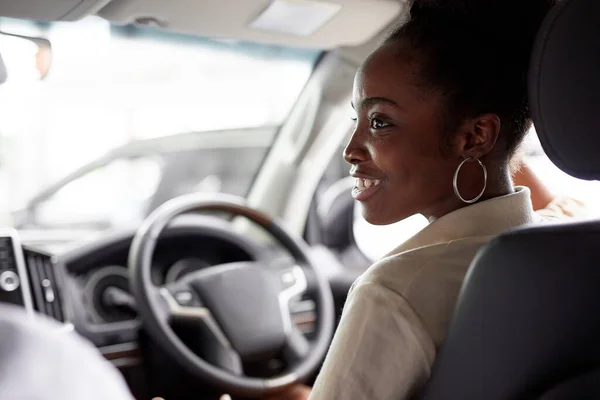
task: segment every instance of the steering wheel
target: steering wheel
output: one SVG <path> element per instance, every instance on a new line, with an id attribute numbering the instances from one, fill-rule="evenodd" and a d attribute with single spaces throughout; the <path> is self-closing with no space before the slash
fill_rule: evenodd
<path id="1" fill-rule="evenodd" d="M 310 259 L 306 245 L 301 239 L 295 238 L 275 221 L 265 214 L 247 206 L 244 199 L 224 194 L 207 196 L 192 194 L 174 199 L 162 205 L 149 215 L 135 235 L 129 253 L 130 287 L 136 300 L 139 314 L 150 336 L 192 374 L 232 394 L 258 397 L 278 391 L 309 376 L 321 363 L 329 346 L 333 332 L 335 315 L 331 290 L 327 279 Z M 161 232 L 176 216 L 194 211 L 222 211 L 245 217 L 262 227 L 294 257 L 294 265 L 284 268 L 269 267 L 260 261 L 234 263 L 218 265 L 185 275 L 175 282 L 158 287 L 151 282 L 151 269 L 153 253 Z M 309 342 L 292 323 L 289 307 L 290 300 L 304 293 L 312 288 L 318 318 L 314 341 Z M 211 348 L 213 364 L 202 358 L 180 339 L 173 329 L 172 322 L 181 319 L 208 333 L 216 344 Z M 269 379 L 245 376 L 242 366 L 244 361 L 262 360 L 276 354 L 281 354 L 288 368 L 280 375 Z"/>

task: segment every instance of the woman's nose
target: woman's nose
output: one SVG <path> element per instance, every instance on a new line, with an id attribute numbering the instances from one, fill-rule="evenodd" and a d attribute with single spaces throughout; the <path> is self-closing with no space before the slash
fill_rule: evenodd
<path id="1" fill-rule="evenodd" d="M 343 156 L 346 162 L 353 165 L 358 164 L 364 161 L 368 160 L 369 156 L 368 152 L 364 145 L 357 140 L 356 135 L 353 135 L 343 152 Z"/>

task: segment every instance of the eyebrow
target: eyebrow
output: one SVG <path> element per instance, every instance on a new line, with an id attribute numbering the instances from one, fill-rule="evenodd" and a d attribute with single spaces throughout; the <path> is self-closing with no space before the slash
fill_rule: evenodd
<path id="1" fill-rule="evenodd" d="M 361 101 L 359 104 L 361 107 L 368 108 L 373 106 L 379 103 L 383 103 L 391 105 L 397 108 L 402 108 L 396 102 L 388 98 L 382 97 L 370 97 Z M 352 107 L 355 108 L 355 106 L 353 102 L 351 102 Z"/>

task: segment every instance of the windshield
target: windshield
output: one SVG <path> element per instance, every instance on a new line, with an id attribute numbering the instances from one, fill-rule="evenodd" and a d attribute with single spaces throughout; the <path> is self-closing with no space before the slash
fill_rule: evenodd
<path id="1" fill-rule="evenodd" d="M 0 88 L 0 202 L 0 226 L 68 228 L 81 227 L 105 229 L 137 224 L 153 209 L 167 200 L 184 193 L 222 191 L 242 196 L 246 194 L 276 134 L 308 79 L 318 56 L 317 51 L 193 37 L 128 26 L 113 26 L 98 18 L 90 18 L 74 23 L 37 23 L 0 19 L 0 32 L 47 38 L 51 44 L 51 55 L 42 54 L 37 42 L 0 34 L 0 50 L 8 71 L 8 79 Z M 39 66 L 44 59 L 51 60 L 49 71 Z"/>

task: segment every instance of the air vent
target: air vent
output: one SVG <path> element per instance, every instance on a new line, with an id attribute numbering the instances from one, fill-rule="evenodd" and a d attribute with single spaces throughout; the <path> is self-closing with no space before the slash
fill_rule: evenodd
<path id="1" fill-rule="evenodd" d="M 52 261 L 50 256 L 37 252 L 29 250 L 24 250 L 25 259 L 27 266 L 34 305 L 35 310 L 40 313 L 45 314 L 61 322 L 64 322 L 64 316 L 59 291 L 59 281 L 57 275 L 56 265 Z"/>

